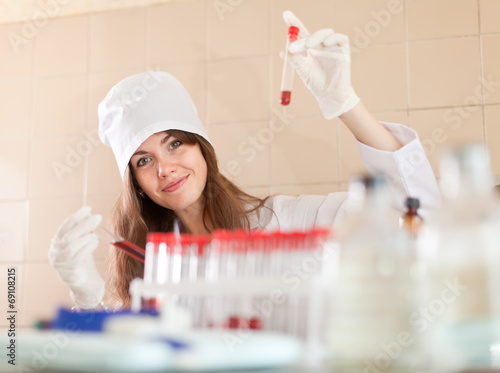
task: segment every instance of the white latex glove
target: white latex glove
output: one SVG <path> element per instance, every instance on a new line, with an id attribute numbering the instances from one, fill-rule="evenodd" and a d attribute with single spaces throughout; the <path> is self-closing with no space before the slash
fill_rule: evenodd
<path id="1" fill-rule="evenodd" d="M 325 118 L 330 119 L 337 117 L 353 108 L 360 100 L 351 86 L 350 55 L 349 38 L 345 35 L 336 33 L 331 29 L 322 29 L 310 35 L 306 28 L 298 18 L 290 11 L 286 10 L 283 14 L 283 18 L 288 26 L 294 26 L 299 28 L 298 40 L 289 45 L 289 62 L 317 100 Z M 305 57 L 302 53 L 306 53 Z"/>
<path id="2" fill-rule="evenodd" d="M 98 239 L 95 233 L 91 233 L 100 223 L 103 218 L 99 215 L 91 215 L 91 211 L 90 207 L 83 207 L 71 216 L 61 225 L 52 241 L 49 251 L 49 259 L 51 264 L 56 271 L 59 277 L 70 289 L 72 299 L 79 308 L 86 309 L 95 308 L 102 301 L 105 291 L 105 287 L 104 282 L 97 270 L 94 259 L 93 254 L 98 245 Z"/>

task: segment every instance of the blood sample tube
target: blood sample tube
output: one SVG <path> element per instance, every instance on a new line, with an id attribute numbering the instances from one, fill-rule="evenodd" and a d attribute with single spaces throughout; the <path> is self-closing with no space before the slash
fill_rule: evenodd
<path id="1" fill-rule="evenodd" d="M 299 313 L 300 305 L 300 296 L 293 292 L 288 299 L 287 326 L 287 333 L 295 336 L 299 336 L 300 311 Z M 288 238 L 290 254 L 290 262 L 292 270 L 300 270 L 303 263 L 301 254 L 302 242 L 302 232 L 289 232 Z"/>
<path id="2" fill-rule="evenodd" d="M 168 277 L 167 256 L 167 247 L 163 233 L 153 232 L 148 234 L 147 237 L 145 261 L 144 274 L 144 281 L 147 283 L 165 283 Z"/>
<path id="3" fill-rule="evenodd" d="M 206 259 L 205 280 L 208 282 L 216 282 L 225 278 L 226 266 L 226 259 L 227 255 L 226 251 L 229 234 L 227 230 L 217 230 L 212 233 L 209 250 Z M 226 306 L 226 299 L 225 295 L 220 297 L 207 297 L 206 301 L 209 320 L 207 320 L 209 325 L 212 325 L 218 327 L 224 324 L 227 318 Z"/>
<path id="4" fill-rule="evenodd" d="M 254 231 L 248 235 L 246 245 L 247 245 L 245 265 L 246 278 L 252 278 L 257 279 L 261 278 L 263 273 L 264 249 L 264 245 L 266 233 L 259 231 Z M 253 329 L 262 329 L 262 325 L 261 314 L 255 312 L 259 307 L 264 300 L 264 298 L 260 295 L 252 294 L 249 299 L 250 303 L 250 310 L 248 313 L 250 317 L 248 324 L 248 328 Z"/>
<path id="5" fill-rule="evenodd" d="M 189 282 L 204 281 L 205 271 L 205 259 L 206 251 L 205 247 L 208 241 L 208 236 L 201 234 L 192 237 L 192 244 L 190 248 Z M 207 315 L 205 296 L 198 296 L 194 298 L 194 304 L 192 308 L 193 312 L 194 326 L 197 328 L 204 328 L 207 324 L 205 319 Z"/>
<path id="6" fill-rule="evenodd" d="M 247 244 L 249 233 L 243 229 L 237 229 L 233 231 L 232 238 L 232 244 L 230 248 L 233 254 L 232 257 L 234 261 L 234 274 L 236 281 L 243 279 L 247 273 L 246 269 L 247 263 L 246 259 L 247 251 Z M 234 320 L 230 318 L 229 323 L 229 328 L 248 328 L 248 322 L 246 318 L 250 314 L 252 307 L 251 296 L 247 295 L 240 296 L 235 296 L 231 305 L 231 308 L 233 312 L 232 316 L 236 316 Z"/>
<path id="7" fill-rule="evenodd" d="M 182 237 L 178 234 L 169 232 L 164 234 L 164 238 L 167 246 L 167 253 L 169 257 L 170 271 L 169 270 L 170 276 L 168 280 L 173 283 L 177 283 L 181 282 L 183 265 L 183 249 L 182 240 L 187 238 Z"/>
<path id="8" fill-rule="evenodd" d="M 196 268 L 192 267 L 196 274 L 190 275 L 196 281 L 201 281 L 205 280 L 206 258 L 208 249 L 207 246 L 209 242 L 209 236 L 200 234 L 193 237 L 193 241 L 195 245 L 193 248 L 192 256 L 197 256 L 197 262 Z"/>
<path id="9" fill-rule="evenodd" d="M 93 232 L 101 239 L 113 245 L 119 249 L 123 251 L 130 256 L 144 263 L 145 257 L 145 250 L 142 248 L 109 231 L 101 226 L 98 226 Z"/>
<path id="10" fill-rule="evenodd" d="M 281 89 L 281 97 L 280 101 L 281 105 L 289 105 L 291 97 L 291 93 L 293 82 L 294 71 L 288 60 L 289 56 L 289 52 L 288 51 L 290 43 L 296 41 L 298 36 L 299 30 L 296 26 L 290 26 L 288 30 L 288 34 L 285 51 L 284 62 L 282 74 Z"/>
<path id="11" fill-rule="evenodd" d="M 143 279 L 146 284 L 160 284 L 165 283 L 168 275 L 167 260 L 167 248 L 164 239 L 163 233 L 153 232 L 148 234 L 146 240 L 144 275 Z M 146 310 L 159 310 L 161 307 L 162 297 L 158 295 L 159 296 L 154 296 L 144 297 L 142 300 L 142 308 Z"/>

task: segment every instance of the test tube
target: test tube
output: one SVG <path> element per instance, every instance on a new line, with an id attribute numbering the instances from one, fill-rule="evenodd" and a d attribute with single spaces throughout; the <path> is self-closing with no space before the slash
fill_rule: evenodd
<path id="1" fill-rule="evenodd" d="M 290 260 L 290 270 L 298 276 L 298 274 L 301 269 L 302 262 L 300 252 L 301 246 L 302 232 L 295 231 L 289 233 L 287 237 Z M 300 298 L 295 292 L 289 295 L 288 303 L 287 326 L 287 332 L 294 336 L 299 336 L 299 331 L 300 315 L 299 311 L 300 307 Z"/>
<path id="2" fill-rule="evenodd" d="M 248 232 L 242 229 L 237 229 L 232 231 L 229 250 L 231 254 L 230 259 L 232 260 L 227 264 L 230 264 L 232 271 L 229 275 L 237 281 L 243 279 L 246 274 L 246 256 L 247 248 Z M 248 328 L 248 323 L 247 316 L 251 310 L 251 297 L 247 295 L 240 296 L 234 296 L 230 305 L 230 309 L 229 328 L 237 329 Z"/>
<path id="3" fill-rule="evenodd" d="M 146 250 L 144 274 L 144 281 L 147 283 L 165 283 L 168 275 L 167 260 L 167 248 L 163 237 L 163 233 L 157 232 L 150 232 L 147 236 Z"/>
<path id="4" fill-rule="evenodd" d="M 165 283 L 168 275 L 167 260 L 167 248 L 163 238 L 163 233 L 159 232 L 151 232 L 147 234 L 146 243 L 144 273 L 143 279 L 146 284 L 160 284 Z M 163 300 L 163 296 L 157 295 L 159 296 L 144 296 L 142 300 L 142 308 L 148 310 L 158 310 L 161 308 L 161 304 Z"/>
<path id="5" fill-rule="evenodd" d="M 233 250 L 234 238 L 232 231 L 228 230 L 219 230 L 213 233 L 213 242 L 217 247 L 219 254 L 218 279 L 225 281 L 230 281 L 235 279 L 234 252 Z M 218 325 L 224 327 L 229 326 L 228 321 L 230 324 L 230 315 L 232 314 L 234 306 L 234 295 L 222 296 L 216 300 L 219 303 L 218 312 L 222 317 L 219 321 Z"/>
<path id="6" fill-rule="evenodd" d="M 288 30 L 288 37 L 287 37 L 282 75 L 281 88 L 281 97 L 280 101 L 281 105 L 289 105 L 291 97 L 291 93 L 293 84 L 294 71 L 288 60 L 289 56 L 289 51 L 288 53 L 290 43 L 296 41 L 299 33 L 299 28 L 294 26 L 290 26 Z"/>
<path id="7" fill-rule="evenodd" d="M 204 281 L 205 259 L 206 249 L 205 247 L 208 241 L 208 236 L 201 234 L 192 237 L 190 248 L 189 273 L 188 278 L 190 282 Z M 196 296 L 193 300 L 193 316 L 195 328 L 206 328 L 206 323 L 205 318 L 207 313 L 206 308 L 205 296 Z"/>
<path id="8" fill-rule="evenodd" d="M 205 260 L 205 268 L 204 272 L 205 276 L 205 281 L 211 283 L 219 281 L 221 277 L 222 262 L 221 253 L 222 249 L 221 240 L 218 236 L 225 237 L 225 231 L 221 230 L 218 230 L 212 233 L 209 244 L 206 251 Z M 211 296 L 205 298 L 206 312 L 205 318 L 207 327 L 217 327 L 221 324 L 220 320 L 224 317 L 221 304 L 224 300 Z"/>
<path id="9" fill-rule="evenodd" d="M 127 254 L 136 259 L 144 263 L 145 259 L 145 250 L 120 236 L 119 236 L 100 226 L 99 226 L 93 231 L 100 239 L 113 245 Z"/>

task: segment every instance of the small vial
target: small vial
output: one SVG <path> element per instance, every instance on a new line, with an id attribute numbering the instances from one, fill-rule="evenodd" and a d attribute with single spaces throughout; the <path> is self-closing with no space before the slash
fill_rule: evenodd
<path id="1" fill-rule="evenodd" d="M 416 238 L 421 229 L 423 225 L 423 218 L 418 214 L 418 210 L 420 206 L 419 198 L 414 198 L 408 197 L 405 202 L 406 211 L 404 215 L 399 218 L 399 223 L 400 227 L 406 231 L 412 239 Z"/>
<path id="2" fill-rule="evenodd" d="M 288 34 L 285 51 L 284 62 L 282 74 L 281 89 L 281 97 L 280 101 L 281 105 L 289 105 L 291 98 L 291 93 L 293 82 L 294 71 L 292 67 L 288 62 L 289 54 L 288 50 L 291 43 L 297 40 L 299 29 L 294 26 L 290 26 L 288 30 Z"/>

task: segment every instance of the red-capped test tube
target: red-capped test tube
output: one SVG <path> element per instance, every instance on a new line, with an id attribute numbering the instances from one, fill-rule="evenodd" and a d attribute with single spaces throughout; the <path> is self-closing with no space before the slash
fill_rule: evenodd
<path id="1" fill-rule="evenodd" d="M 147 283 L 166 283 L 168 276 L 168 268 L 167 261 L 168 263 L 167 246 L 164 238 L 164 234 L 159 232 L 151 232 L 153 233 L 148 233 L 146 241 L 144 276 L 144 281 Z"/>
<path id="2" fill-rule="evenodd" d="M 293 84 L 294 71 L 288 60 L 289 56 L 289 51 L 288 53 L 290 43 L 296 41 L 299 33 L 299 28 L 294 26 L 290 26 L 288 30 L 288 34 L 285 51 L 284 62 L 282 74 L 281 89 L 281 97 L 280 101 L 281 105 L 289 105 L 291 97 L 291 93 Z"/>
<path id="3" fill-rule="evenodd" d="M 148 284 L 164 284 L 167 280 L 168 272 L 167 261 L 168 263 L 167 247 L 164 241 L 162 233 L 157 232 L 148 233 L 146 240 L 144 272 L 144 282 Z M 142 298 L 142 308 L 148 310 L 159 310 L 162 300 L 162 296 L 147 296 Z"/>

